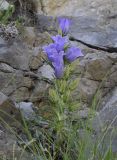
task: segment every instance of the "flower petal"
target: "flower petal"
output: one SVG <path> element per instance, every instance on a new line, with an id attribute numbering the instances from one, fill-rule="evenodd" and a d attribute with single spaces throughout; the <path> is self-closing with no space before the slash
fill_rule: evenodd
<path id="1" fill-rule="evenodd" d="M 80 49 L 76 47 L 72 47 L 68 49 L 66 53 L 65 57 L 69 62 L 73 62 L 75 60 L 79 57 L 83 56 L 83 55 Z"/>
<path id="2" fill-rule="evenodd" d="M 52 64 L 55 70 L 55 75 L 57 78 L 61 78 L 63 76 L 64 70 L 64 62 L 63 58 L 64 52 L 62 51 L 60 52 L 59 52 L 57 57 L 56 58 L 56 59 Z"/>
<path id="3" fill-rule="evenodd" d="M 54 42 L 54 43 L 56 46 L 57 51 L 59 52 L 63 50 L 66 44 L 67 46 L 68 42 L 68 37 L 63 37 L 60 35 L 55 35 L 57 36 L 53 36 L 51 37 Z"/>
<path id="4" fill-rule="evenodd" d="M 66 18 L 58 18 L 59 27 L 62 31 L 62 33 L 66 35 L 68 33 L 70 25 L 70 20 Z"/>
<path id="5" fill-rule="evenodd" d="M 53 62 L 56 58 L 58 54 L 58 53 L 56 49 L 56 45 L 54 44 L 50 44 L 50 45 L 43 47 L 43 49 L 47 56 L 49 61 Z"/>

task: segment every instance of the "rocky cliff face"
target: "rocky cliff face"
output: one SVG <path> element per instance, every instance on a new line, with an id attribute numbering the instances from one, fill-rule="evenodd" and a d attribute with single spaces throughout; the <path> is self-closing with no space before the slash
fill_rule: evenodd
<path id="1" fill-rule="evenodd" d="M 50 16 L 66 16 L 70 18 L 72 22 L 69 35 L 72 44 L 80 47 L 85 56 L 80 61 L 76 68 L 75 75 L 77 77 L 81 74 L 81 78 L 80 83 L 74 94 L 74 99 L 78 99 L 80 93 L 82 102 L 85 107 L 83 108 L 84 112 L 87 111 L 87 107 L 91 108 L 91 103 L 96 95 L 100 102 L 98 108 L 98 113 L 94 121 L 96 133 L 101 132 L 101 127 L 107 124 L 107 122 L 112 123 L 112 130 L 117 128 L 117 96 L 116 92 L 117 80 L 117 10 L 116 12 L 117 4 L 117 0 L 53 0 L 41 0 L 35 1 L 31 0 L 30 2 L 34 7 L 30 8 L 37 17 L 38 25 L 37 22 L 35 27 L 24 26 L 23 36 L 18 39 L 7 41 L 2 36 L 0 39 L 0 91 L 4 94 L 9 97 L 14 101 L 18 103 L 24 101 L 28 101 L 33 103 L 39 106 L 43 110 L 48 109 L 45 103 L 46 99 L 46 95 L 50 84 L 45 78 L 52 78 L 53 71 L 43 60 L 43 56 L 41 48 L 44 45 L 48 43 L 47 32 L 54 34 L 56 31 L 55 25 L 56 21 Z M 8 36 L 9 30 L 2 27 L 1 26 L 0 31 L 2 35 Z M 116 139 L 116 135 L 114 135 L 113 141 L 113 151 L 117 153 L 117 143 L 114 139 Z M 21 6 L 25 2 L 21 0 L 20 3 Z M 11 31 L 13 26 L 8 26 L 11 27 Z M 0 103 L 2 100 L 0 98 Z M 29 1 L 25 1 L 27 3 Z"/>
<path id="2" fill-rule="evenodd" d="M 117 4 L 116 0 L 84 0 L 59 0 L 61 1 L 53 0 L 55 1 L 49 0 L 40 0 L 44 11 L 47 15 L 55 15 L 53 16 L 64 15 L 71 16 L 75 17 L 87 15 L 88 16 L 92 16 L 90 15 L 97 16 L 105 16 L 105 17 L 111 14 L 115 14 L 116 10 L 116 6 Z"/>

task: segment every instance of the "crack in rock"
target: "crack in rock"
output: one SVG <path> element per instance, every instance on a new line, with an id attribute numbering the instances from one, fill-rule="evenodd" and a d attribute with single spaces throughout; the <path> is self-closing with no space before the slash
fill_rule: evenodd
<path id="1" fill-rule="evenodd" d="M 75 38 L 71 36 L 70 35 L 69 40 L 79 42 L 82 44 L 86 45 L 88 47 L 93 49 L 105 51 L 111 53 L 117 52 L 117 47 L 101 46 L 98 46 L 94 45 L 84 42 L 81 40 Z"/>

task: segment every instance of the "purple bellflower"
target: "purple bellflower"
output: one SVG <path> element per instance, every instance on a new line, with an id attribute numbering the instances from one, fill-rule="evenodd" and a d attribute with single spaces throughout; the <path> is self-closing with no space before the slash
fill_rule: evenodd
<path id="1" fill-rule="evenodd" d="M 55 76 L 58 78 L 62 78 L 62 77 L 64 73 L 64 58 L 70 62 L 72 62 L 78 58 L 79 57 L 83 56 L 83 55 L 80 49 L 76 47 L 74 47 L 68 48 L 69 42 L 68 38 L 67 36 L 55 35 L 57 36 L 52 36 L 53 43 L 50 44 L 44 47 L 43 48 L 43 49 L 46 54 L 48 59 L 51 63 L 54 68 L 55 72 Z M 70 20 L 69 20 L 65 18 L 60 18 L 59 21 L 59 26 L 61 30 L 63 35 L 66 35 L 68 32 L 70 24 Z M 67 51 L 66 49 L 67 47 Z"/>
<path id="2" fill-rule="evenodd" d="M 62 77 L 64 73 L 64 60 L 63 59 L 64 51 L 60 51 L 58 54 L 58 55 L 55 60 L 52 64 L 54 66 L 55 72 L 55 76 L 58 78 L 62 78 Z"/>
<path id="3" fill-rule="evenodd" d="M 58 18 L 59 28 L 63 31 L 61 32 L 65 35 L 68 33 L 70 25 L 70 20 L 66 18 Z"/>
<path id="4" fill-rule="evenodd" d="M 66 37 L 62 37 L 61 35 L 55 35 L 57 36 L 53 36 L 51 37 L 54 42 L 54 46 L 55 45 L 58 52 L 62 51 L 63 50 L 64 50 L 65 45 L 69 44 L 68 43 L 68 37 L 64 36 Z"/>
<path id="5" fill-rule="evenodd" d="M 47 56 L 49 61 L 53 63 L 52 64 L 54 68 L 55 72 L 55 76 L 58 78 L 61 78 L 63 76 L 64 70 L 64 63 L 63 56 L 65 55 L 64 51 L 59 51 L 61 52 L 57 51 L 56 46 L 56 44 L 52 43 L 54 44 L 49 44 L 51 45 L 46 46 L 43 48 L 45 53 L 46 53 Z"/>
<path id="6" fill-rule="evenodd" d="M 56 49 L 56 44 L 52 43 L 52 44 L 47 45 L 49 46 L 44 46 L 43 49 L 46 54 L 48 59 L 50 62 L 54 62 L 56 57 L 57 57 L 58 53 Z"/>
<path id="7" fill-rule="evenodd" d="M 79 57 L 82 57 L 83 55 L 80 49 L 76 47 L 71 47 L 70 49 L 69 47 L 66 53 L 65 57 L 69 62 L 73 62 L 75 60 Z"/>

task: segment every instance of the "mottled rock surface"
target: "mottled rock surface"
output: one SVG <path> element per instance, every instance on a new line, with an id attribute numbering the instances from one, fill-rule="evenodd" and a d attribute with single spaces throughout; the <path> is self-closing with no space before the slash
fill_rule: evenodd
<path id="1" fill-rule="evenodd" d="M 8 43 L 4 43 L 0 41 L 0 62 L 6 63 L 7 64 L 14 68 L 24 70 L 29 70 L 29 66 L 28 65 L 30 56 L 32 55 L 30 50 L 27 50 L 29 49 L 25 47 L 27 46 L 24 46 L 20 41 L 19 43 L 15 42 L 11 42 L 11 44 Z"/>
<path id="2" fill-rule="evenodd" d="M 9 6 L 9 3 L 5 0 L 4 1 L 0 0 L 0 11 L 7 10 Z"/>
<path id="3" fill-rule="evenodd" d="M 108 147 L 110 143 L 110 139 L 111 140 L 112 146 L 113 151 L 116 153 L 117 153 L 117 131 L 116 133 L 117 129 L 117 88 L 115 88 L 112 93 L 109 93 L 108 95 L 102 103 L 103 106 L 102 111 L 101 109 L 95 118 L 94 117 L 93 125 L 94 129 L 98 136 L 103 136 L 104 132 L 105 130 L 106 132 L 104 133 L 106 133 L 103 139 L 102 143 L 104 143 L 106 147 Z"/>
<path id="4" fill-rule="evenodd" d="M 59 2 L 56 0 L 55 1 L 49 0 L 42 0 L 43 4 L 43 8 L 44 8 L 46 13 L 50 15 L 54 15 L 56 16 L 61 15 L 76 16 L 81 15 L 79 16 L 88 15 L 92 15 L 97 16 L 95 15 L 102 16 L 106 16 L 110 13 L 114 13 L 112 12 L 116 11 L 116 7 L 117 3 L 116 0 L 85 0 L 73 0 L 75 1 L 67 0 L 60 0 Z"/>
<path id="5" fill-rule="evenodd" d="M 4 123 L 4 122 L 13 127 L 17 128 L 17 129 L 21 126 L 19 122 L 21 122 L 21 117 L 20 113 L 18 109 L 16 109 L 15 103 L 9 98 L 1 92 L 0 93 L 0 121 L 3 125 Z"/>
<path id="6" fill-rule="evenodd" d="M 21 102 L 17 104 L 16 103 L 16 108 L 18 108 L 22 113 L 22 114 L 25 118 L 30 120 L 34 118 L 35 114 L 34 113 L 34 107 L 33 103 L 29 102 Z"/>

